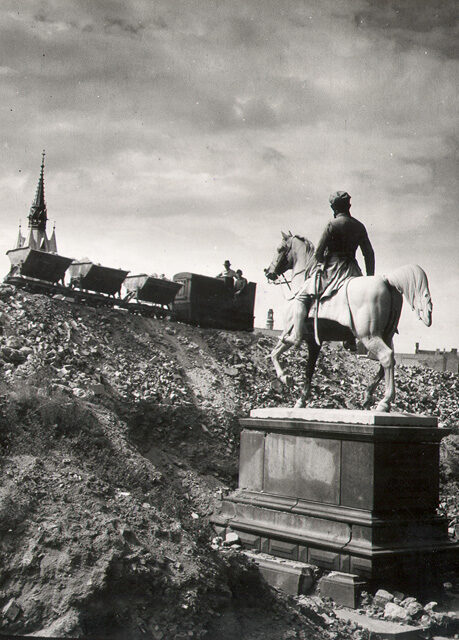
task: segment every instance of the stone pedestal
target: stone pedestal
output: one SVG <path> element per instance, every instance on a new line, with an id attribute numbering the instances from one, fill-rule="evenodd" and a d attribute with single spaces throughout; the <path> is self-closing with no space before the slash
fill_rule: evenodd
<path id="1" fill-rule="evenodd" d="M 437 514 L 439 483 L 439 443 L 449 431 L 437 428 L 437 420 L 433 417 L 363 411 L 276 408 L 252 410 L 250 418 L 242 419 L 239 480 L 239 488 L 222 501 L 220 512 L 213 516 L 214 524 L 222 529 L 230 528 L 238 533 L 244 546 L 276 556 L 309 563 L 331 570 L 352 573 L 376 583 L 408 584 L 420 588 L 435 580 L 439 562 L 458 558 L 459 545 L 448 541 L 446 520 Z"/>

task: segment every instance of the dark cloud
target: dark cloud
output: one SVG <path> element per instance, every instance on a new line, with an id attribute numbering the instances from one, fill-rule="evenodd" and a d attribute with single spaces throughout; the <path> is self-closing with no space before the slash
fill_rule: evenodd
<path id="1" fill-rule="evenodd" d="M 122 31 L 128 33 L 128 34 L 137 36 L 143 32 L 145 28 L 145 26 L 140 19 L 137 23 L 133 24 L 125 20 L 117 18 L 108 18 L 104 25 L 104 31 L 107 33 L 115 33 L 118 31 Z"/>
<path id="2" fill-rule="evenodd" d="M 257 24 L 253 18 L 246 19 L 242 18 L 234 18 L 230 20 L 229 27 L 229 31 L 232 42 L 236 46 L 240 46 L 253 47 L 259 45 L 260 43 L 261 36 L 257 28 Z"/>
<path id="3" fill-rule="evenodd" d="M 427 2 L 421 2 L 417 0 L 367 0 L 364 7 L 355 14 L 354 19 L 356 26 L 360 29 L 375 29 L 383 31 L 386 37 L 391 37 L 405 49 L 414 46 L 424 47 L 436 51 L 449 58 L 459 58 L 459 42 L 458 5 L 456 0 L 431 0 Z"/>
<path id="4" fill-rule="evenodd" d="M 264 161 L 270 164 L 278 165 L 282 165 L 286 159 L 284 155 L 276 149 L 272 147 L 265 147 L 262 153 L 262 157 Z"/>
<path id="5" fill-rule="evenodd" d="M 371 25 L 375 25 L 389 29 L 402 29 L 408 31 L 415 31 L 423 33 L 427 33 L 440 27 L 452 32 L 457 28 L 456 22 L 458 14 L 457 3 L 453 0 L 432 0 L 428 2 L 419 2 L 419 0 L 367 0 L 365 4 L 367 8 L 362 10 L 359 15 L 366 22 Z"/>

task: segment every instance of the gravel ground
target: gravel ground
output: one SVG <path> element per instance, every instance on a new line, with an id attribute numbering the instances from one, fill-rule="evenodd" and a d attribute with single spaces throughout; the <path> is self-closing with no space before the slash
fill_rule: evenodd
<path id="1" fill-rule="evenodd" d="M 299 389 L 279 389 L 273 384 L 272 364 L 265 359 L 275 340 L 263 335 L 200 329 L 163 320 L 146 319 L 114 310 L 92 308 L 17 291 L 6 285 L 0 287 L 0 548 L 0 633 L 72 636 L 94 635 L 123 638 L 234 638 L 278 640 L 290 638 L 364 638 L 364 633 L 332 618 L 327 603 L 311 607 L 273 591 L 261 582 L 255 569 L 236 552 L 220 553 L 209 546 L 213 535 L 207 520 L 221 494 L 237 485 L 239 418 L 255 407 L 292 405 Z M 434 414 L 457 434 L 448 437 L 442 449 L 443 511 L 448 514 L 452 536 L 459 512 L 455 482 L 459 476 L 458 413 L 458 376 L 419 368 L 397 368 L 398 395 L 394 410 Z M 345 352 L 339 347 L 325 346 L 319 361 L 313 392 L 313 406 L 360 408 L 363 388 L 378 365 Z M 295 377 L 300 380 L 305 352 L 288 354 L 289 365 Z"/>

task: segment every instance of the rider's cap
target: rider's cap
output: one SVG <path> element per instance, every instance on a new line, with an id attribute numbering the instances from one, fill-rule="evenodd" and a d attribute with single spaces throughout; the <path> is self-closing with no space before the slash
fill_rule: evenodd
<path id="1" fill-rule="evenodd" d="M 226 265 L 230 266 L 230 264 L 231 264 L 229 260 L 225 260 L 224 265 Z"/>
<path id="2" fill-rule="evenodd" d="M 339 191 L 332 193 L 329 197 L 329 201 L 332 206 L 336 203 L 343 202 L 351 199 L 351 197 L 347 192 L 343 191 Z"/>

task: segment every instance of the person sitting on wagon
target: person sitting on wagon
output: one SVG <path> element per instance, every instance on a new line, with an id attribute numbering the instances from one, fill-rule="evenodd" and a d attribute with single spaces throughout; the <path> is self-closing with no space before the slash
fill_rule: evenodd
<path id="1" fill-rule="evenodd" d="M 243 274 L 242 270 L 238 269 L 236 272 L 236 279 L 234 285 L 234 295 L 236 300 L 242 294 L 243 294 L 247 286 L 248 282 L 246 278 L 241 274 Z"/>

